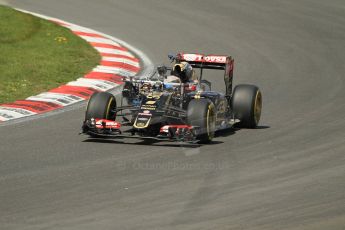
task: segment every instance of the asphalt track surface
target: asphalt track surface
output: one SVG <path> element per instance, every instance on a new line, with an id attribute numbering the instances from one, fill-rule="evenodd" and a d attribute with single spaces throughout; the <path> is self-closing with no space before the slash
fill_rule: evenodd
<path id="1" fill-rule="evenodd" d="M 169 51 L 183 51 L 230 54 L 235 57 L 235 83 L 253 83 L 260 87 L 264 96 L 264 103 L 261 126 L 257 129 L 222 133 L 212 144 L 196 148 L 182 146 L 147 146 L 133 141 L 127 142 L 87 140 L 86 136 L 77 136 L 85 109 L 78 109 L 40 119 L 0 127 L 0 229 L 267 229 L 322 229 L 345 230 L 345 92 L 344 88 L 345 58 L 345 4 L 344 0 L 280 1 L 191 1 L 128 0 L 124 1 L 60 0 L 14 0 L 8 2 L 13 6 L 56 17 L 115 36 L 128 42 L 143 51 L 156 63 L 162 63 Z M 224 84 L 220 76 L 216 75 L 211 79 L 216 89 L 221 89 Z"/>

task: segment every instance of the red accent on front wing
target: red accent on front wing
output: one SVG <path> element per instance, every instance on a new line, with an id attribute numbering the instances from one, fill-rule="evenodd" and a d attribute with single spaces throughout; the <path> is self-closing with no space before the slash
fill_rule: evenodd
<path id="1" fill-rule="evenodd" d="M 118 122 L 110 120 L 102 119 L 95 119 L 96 127 L 96 128 L 101 129 L 105 129 L 103 128 L 110 129 L 119 129 L 121 128 L 121 124 Z"/>
<path id="2" fill-rule="evenodd" d="M 186 125 L 166 125 L 160 128 L 160 132 L 168 132 L 169 127 L 170 128 L 173 128 L 178 130 L 179 129 L 192 129 L 192 126 Z"/>

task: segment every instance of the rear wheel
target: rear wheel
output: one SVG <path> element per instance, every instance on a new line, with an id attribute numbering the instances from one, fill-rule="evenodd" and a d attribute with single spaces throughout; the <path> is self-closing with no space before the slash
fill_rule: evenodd
<path id="1" fill-rule="evenodd" d="M 258 87 L 253 85 L 248 85 L 244 84 L 242 85 L 237 85 L 234 90 L 231 102 L 232 107 L 235 118 L 240 120 L 239 126 L 245 128 L 255 128 L 258 124 L 261 116 L 262 102 L 262 95 Z"/>
<path id="2" fill-rule="evenodd" d="M 211 142 L 214 136 L 215 130 L 215 108 L 213 103 L 208 99 L 195 99 L 189 102 L 187 113 L 188 123 L 188 124 L 192 126 L 196 126 L 196 131 L 197 139 L 198 139 L 200 143 L 207 143 Z"/>
<path id="3" fill-rule="evenodd" d="M 115 110 L 116 108 L 116 101 L 115 96 L 107 92 L 97 92 L 93 94 L 89 100 L 87 107 L 85 116 L 85 120 L 88 120 L 92 118 L 99 119 L 115 120 L 116 116 Z"/>

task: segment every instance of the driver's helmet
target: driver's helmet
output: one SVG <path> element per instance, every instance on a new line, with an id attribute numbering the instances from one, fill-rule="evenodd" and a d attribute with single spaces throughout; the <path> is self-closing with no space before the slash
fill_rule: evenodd
<path id="1" fill-rule="evenodd" d="M 140 89 L 141 92 L 145 93 L 150 92 L 151 88 L 151 85 L 148 83 L 143 83 Z"/>
<path id="2" fill-rule="evenodd" d="M 167 72 L 167 67 L 163 65 L 162 66 L 158 66 L 157 69 L 158 74 L 161 76 L 165 76 Z"/>
<path id="3" fill-rule="evenodd" d="M 193 76 L 194 72 L 192 66 L 187 62 L 182 62 L 174 65 L 171 72 L 172 75 L 179 77 L 182 83 L 192 82 L 193 80 Z"/>

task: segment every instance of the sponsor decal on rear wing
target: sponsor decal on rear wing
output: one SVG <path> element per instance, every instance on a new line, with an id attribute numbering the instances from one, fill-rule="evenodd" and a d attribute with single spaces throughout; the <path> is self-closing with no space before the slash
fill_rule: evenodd
<path id="1" fill-rule="evenodd" d="M 203 68 L 208 69 L 206 68 L 213 69 L 226 69 L 227 67 L 231 70 L 232 70 L 234 61 L 231 56 L 223 55 L 209 55 L 190 53 L 178 53 L 176 59 L 179 61 L 185 61 L 189 63 L 194 67 L 199 68 Z"/>
<path id="2" fill-rule="evenodd" d="M 211 55 L 193 54 L 188 54 L 180 53 L 178 56 L 178 58 L 182 61 L 184 60 L 188 62 L 197 62 L 212 63 L 225 64 L 228 56 L 222 55 Z"/>

